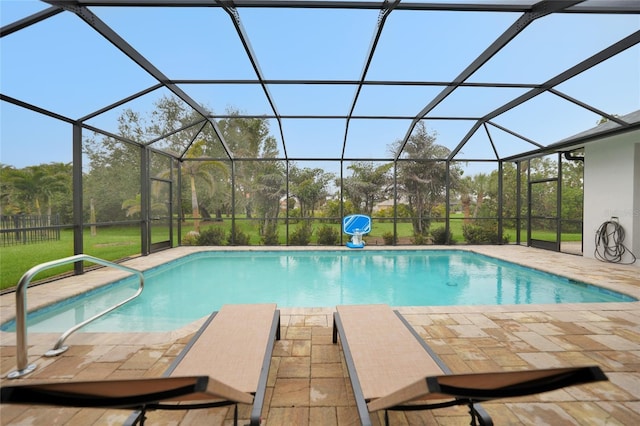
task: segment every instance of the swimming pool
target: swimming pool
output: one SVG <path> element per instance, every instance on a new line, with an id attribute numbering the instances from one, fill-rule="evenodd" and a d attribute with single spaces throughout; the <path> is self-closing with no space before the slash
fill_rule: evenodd
<path id="1" fill-rule="evenodd" d="M 88 332 L 106 331 L 141 332 L 174 330 L 205 316 L 227 303 L 248 303 L 275 302 L 281 307 L 324 307 L 342 304 L 385 303 L 394 306 L 435 306 L 615 302 L 636 301 L 632 297 L 471 252 L 456 250 L 375 250 L 351 251 L 338 250 L 334 251 L 209 251 L 189 255 L 145 272 L 145 289 L 140 297 L 80 330 Z M 138 280 L 131 278 L 98 289 L 29 314 L 27 323 L 29 332 L 61 332 L 126 298 L 137 290 Z M 1 330 L 12 331 L 16 324 L 6 322 Z"/>

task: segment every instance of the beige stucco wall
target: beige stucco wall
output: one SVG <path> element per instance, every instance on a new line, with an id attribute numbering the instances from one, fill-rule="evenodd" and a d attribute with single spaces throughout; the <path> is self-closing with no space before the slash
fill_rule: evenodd
<path id="1" fill-rule="evenodd" d="M 584 191 L 584 256 L 593 258 L 596 247 L 596 234 L 601 225 L 615 216 L 626 234 L 622 242 L 631 252 L 640 258 L 640 131 L 636 131 L 603 139 L 585 146 Z M 631 254 L 627 253 L 623 257 L 622 262 L 630 262 L 632 258 Z M 640 268 L 640 259 L 634 264 Z"/>

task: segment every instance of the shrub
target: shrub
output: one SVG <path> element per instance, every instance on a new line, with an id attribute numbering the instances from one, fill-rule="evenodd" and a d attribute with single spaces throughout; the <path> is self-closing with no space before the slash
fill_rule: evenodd
<path id="1" fill-rule="evenodd" d="M 453 241 L 453 237 L 451 232 L 447 232 L 445 227 L 435 228 L 435 229 L 431 230 L 431 237 L 434 244 L 442 245 L 454 242 Z"/>
<path id="2" fill-rule="evenodd" d="M 487 237 L 488 237 L 484 231 L 481 226 L 469 224 L 464 224 L 462 228 L 463 236 L 466 242 L 470 244 L 479 244 L 485 241 Z"/>
<path id="3" fill-rule="evenodd" d="M 428 243 L 428 236 L 423 234 L 414 234 L 411 240 L 414 245 L 424 245 Z"/>
<path id="4" fill-rule="evenodd" d="M 305 223 L 297 227 L 297 229 L 292 232 L 289 239 L 289 243 L 292 245 L 305 246 L 309 244 L 311 239 L 312 233 L 313 232 L 312 228 L 309 224 Z"/>
<path id="5" fill-rule="evenodd" d="M 393 232 L 388 231 L 382 234 L 382 235 L 385 245 L 391 245 L 395 244 L 396 240 L 394 236 Z"/>
<path id="6" fill-rule="evenodd" d="M 463 227 L 463 235 L 468 244 L 498 244 L 499 242 L 497 226 L 493 225 L 484 225 L 484 226 L 469 224 L 465 224 Z M 509 236 L 503 236 L 503 242 L 508 243 Z"/>
<path id="7" fill-rule="evenodd" d="M 398 218 L 409 218 L 413 216 L 411 209 L 405 204 L 397 204 L 395 211 L 393 206 L 379 209 L 376 214 L 377 221 L 383 223 L 388 222 L 392 222 L 392 220 L 396 214 Z"/>
<path id="8" fill-rule="evenodd" d="M 200 235 L 198 232 L 194 231 L 189 231 L 183 238 L 181 242 L 181 245 L 190 246 L 194 246 L 198 245 L 198 239 Z"/>
<path id="9" fill-rule="evenodd" d="M 323 245 L 337 245 L 339 241 L 339 237 L 340 237 L 338 232 L 335 228 L 330 226 L 324 225 L 317 230 L 318 244 Z"/>
<path id="10" fill-rule="evenodd" d="M 267 225 L 263 232 L 261 237 L 261 241 L 263 245 L 279 245 L 279 237 L 278 233 L 277 226 L 272 224 L 273 225 Z"/>
<path id="11" fill-rule="evenodd" d="M 250 239 L 249 235 L 246 234 L 240 230 L 237 230 L 233 227 L 227 239 L 227 245 L 249 245 Z"/>
<path id="12" fill-rule="evenodd" d="M 225 229 L 218 227 L 211 227 L 201 232 L 197 240 L 197 244 L 203 246 L 220 246 L 224 245 L 225 235 Z"/>

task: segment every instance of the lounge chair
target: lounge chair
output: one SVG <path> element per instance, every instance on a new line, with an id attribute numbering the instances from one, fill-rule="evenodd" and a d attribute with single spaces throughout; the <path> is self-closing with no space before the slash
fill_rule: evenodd
<path id="1" fill-rule="evenodd" d="M 336 344 L 339 336 L 348 369 L 360 419 L 363 425 L 371 425 L 371 414 L 385 409 L 385 424 L 389 424 L 387 410 L 409 411 L 433 409 L 461 405 L 468 405 L 472 424 L 492 425 L 493 421 L 485 410 L 476 403 L 501 398 L 528 395 L 558 389 L 562 387 L 607 379 L 599 367 L 585 367 L 465 374 L 453 374 L 400 313 L 385 305 L 352 305 L 338 307 L 334 315 L 333 340 Z"/>
<path id="2" fill-rule="evenodd" d="M 246 305 L 224 305 L 219 312 L 213 313 L 170 366 L 161 378 L 32 384 L 1 387 L 1 403 L 12 403 L 83 407 L 120 408 L 138 410 L 127 419 L 128 424 L 144 424 L 146 411 L 155 409 L 184 410 L 234 405 L 234 424 L 237 424 L 237 403 L 252 404 L 250 424 L 258 426 L 265 397 L 268 373 L 275 340 L 280 338 L 280 316 L 275 304 L 250 304 Z"/>

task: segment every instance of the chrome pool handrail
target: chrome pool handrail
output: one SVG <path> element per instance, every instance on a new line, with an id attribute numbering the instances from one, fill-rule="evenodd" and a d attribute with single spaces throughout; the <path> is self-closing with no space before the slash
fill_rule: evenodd
<path id="1" fill-rule="evenodd" d="M 33 267 L 22 276 L 16 288 L 16 339 L 17 361 L 17 370 L 8 374 L 7 378 L 14 379 L 30 373 L 36 368 L 36 364 L 28 364 L 27 333 L 26 319 L 27 313 L 26 305 L 27 303 L 26 292 L 29 284 L 35 275 L 44 270 L 63 265 L 80 261 L 88 261 L 105 266 L 122 270 L 133 274 L 138 275 L 140 283 L 139 288 L 134 295 L 106 310 L 74 326 L 62 334 L 56 343 L 53 349 L 47 352 L 44 356 L 55 356 L 65 351 L 69 347 L 62 347 L 62 343 L 73 333 L 83 326 L 108 313 L 139 296 L 143 290 L 144 286 L 144 276 L 142 272 L 132 268 L 84 254 L 81 254 L 43 263 Z"/>

